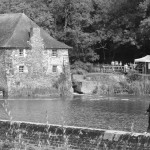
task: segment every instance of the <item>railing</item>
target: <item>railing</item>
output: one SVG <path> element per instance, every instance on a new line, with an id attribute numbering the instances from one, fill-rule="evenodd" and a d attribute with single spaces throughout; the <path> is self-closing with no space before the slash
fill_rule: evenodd
<path id="1" fill-rule="evenodd" d="M 119 72 L 123 72 L 128 71 L 124 69 L 124 66 L 120 66 L 119 65 L 117 66 L 116 66 L 112 65 L 114 66 L 110 65 L 100 65 L 102 66 L 97 66 L 92 68 L 90 72 L 95 72 L 99 73 L 97 72 L 102 73 L 110 73 Z"/>
<path id="2" fill-rule="evenodd" d="M 125 66 L 113 65 L 103 65 L 105 64 L 101 65 L 95 66 L 90 69 L 91 74 L 92 73 L 96 72 L 94 73 L 126 73 L 130 71 L 131 71 L 141 74 L 145 74 L 145 70 L 144 72 L 143 68 L 136 68 L 136 70 L 133 66 L 131 67 L 127 66 L 129 67 Z"/>
<path id="3" fill-rule="evenodd" d="M 101 70 L 103 73 L 107 73 L 118 72 L 124 72 L 125 70 L 124 71 L 124 66 L 106 66 L 104 65 Z"/>

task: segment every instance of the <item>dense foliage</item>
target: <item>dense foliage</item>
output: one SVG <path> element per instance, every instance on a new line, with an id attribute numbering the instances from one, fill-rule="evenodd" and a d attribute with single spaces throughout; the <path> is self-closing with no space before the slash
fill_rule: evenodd
<path id="1" fill-rule="evenodd" d="M 150 43 L 149 45 L 150 33 L 150 0 L 0 0 L 0 13 L 24 12 L 25 14 L 50 33 L 51 35 L 59 40 L 64 42 L 74 48 L 70 52 L 71 63 L 74 63 L 76 61 L 88 62 L 103 63 L 107 63 L 113 60 L 123 61 L 123 63 L 128 62 L 132 62 L 134 58 L 140 57 L 150 53 L 149 51 Z"/>

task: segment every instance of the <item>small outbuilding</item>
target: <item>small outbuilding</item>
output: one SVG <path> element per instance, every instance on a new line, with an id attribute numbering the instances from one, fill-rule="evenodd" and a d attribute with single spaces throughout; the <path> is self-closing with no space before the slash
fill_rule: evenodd
<path id="1" fill-rule="evenodd" d="M 134 61 L 137 65 L 136 69 L 140 72 L 138 73 L 146 74 L 150 74 L 150 55 L 146 55 L 145 57 L 139 58 L 134 60 Z"/>

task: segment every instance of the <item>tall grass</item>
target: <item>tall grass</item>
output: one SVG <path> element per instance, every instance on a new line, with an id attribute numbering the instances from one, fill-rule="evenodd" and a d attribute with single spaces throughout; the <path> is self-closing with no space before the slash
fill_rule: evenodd
<path id="1" fill-rule="evenodd" d="M 145 95 L 149 95 L 150 93 L 150 79 L 147 77 L 142 77 L 136 74 L 131 74 L 126 76 L 120 75 L 109 74 L 107 75 L 91 76 L 91 80 L 96 81 L 97 83 L 97 85 L 94 91 L 93 90 L 93 94 L 110 95 L 125 94 L 138 95 L 142 96 Z"/>
<path id="2" fill-rule="evenodd" d="M 129 92 L 132 94 L 137 95 L 149 95 L 150 93 L 150 80 L 146 79 L 139 81 L 134 81 L 129 84 L 129 88 L 130 87 L 128 91 Z"/>
<path id="3" fill-rule="evenodd" d="M 129 72 L 127 76 L 127 83 L 126 83 L 128 87 L 128 92 L 132 93 L 130 94 L 139 95 L 146 95 L 150 94 L 150 80 L 148 76 L 140 75 L 133 72 Z"/>
<path id="4" fill-rule="evenodd" d="M 12 87 L 11 91 L 8 93 L 10 93 L 9 97 L 16 97 L 20 98 L 27 97 L 37 97 L 41 96 L 50 97 L 52 95 L 58 95 L 58 91 L 52 86 L 56 79 L 55 78 L 57 77 L 43 77 L 36 79 L 28 78 L 24 81 L 21 81 L 21 84 L 19 86 L 15 86 L 14 88 Z"/>
<path id="5" fill-rule="evenodd" d="M 63 65 L 63 72 L 61 73 L 60 74 L 57 80 L 54 82 L 53 87 L 55 87 L 58 91 L 58 93 L 62 96 L 71 96 L 73 91 L 72 90 L 72 85 L 71 76 L 70 69 L 69 65 Z"/>

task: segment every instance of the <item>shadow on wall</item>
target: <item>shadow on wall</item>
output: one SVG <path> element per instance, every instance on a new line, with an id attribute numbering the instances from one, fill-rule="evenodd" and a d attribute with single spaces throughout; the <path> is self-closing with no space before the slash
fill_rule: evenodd
<path id="1" fill-rule="evenodd" d="M 0 86 L 0 96 L 1 94 L 3 98 L 6 99 L 8 98 L 8 88 L 4 86 Z"/>

